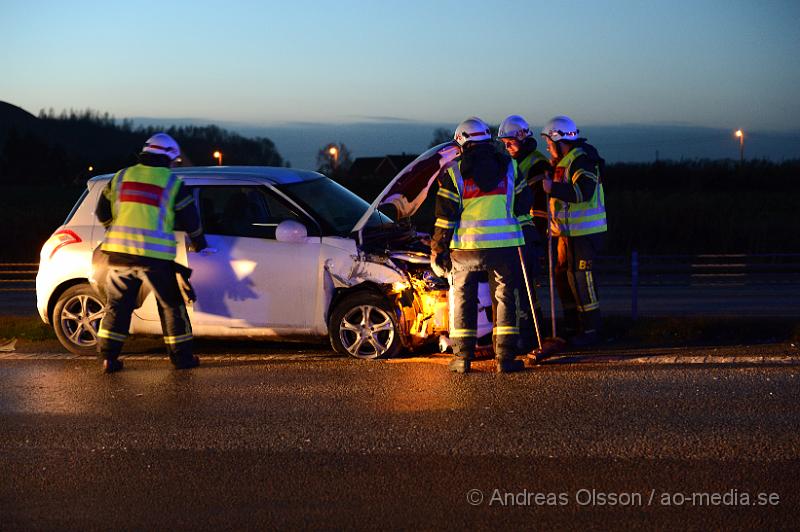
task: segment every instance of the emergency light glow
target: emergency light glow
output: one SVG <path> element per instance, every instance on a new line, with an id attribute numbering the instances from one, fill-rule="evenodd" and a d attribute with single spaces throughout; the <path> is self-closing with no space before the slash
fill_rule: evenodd
<path id="1" fill-rule="evenodd" d="M 399 293 L 411 288 L 411 284 L 407 281 L 397 281 L 392 284 L 392 288 L 393 292 Z"/>
<path id="2" fill-rule="evenodd" d="M 257 263 L 253 261 L 247 260 L 230 260 L 231 267 L 235 274 L 238 281 L 241 281 L 245 278 L 252 274 L 256 267 Z"/>

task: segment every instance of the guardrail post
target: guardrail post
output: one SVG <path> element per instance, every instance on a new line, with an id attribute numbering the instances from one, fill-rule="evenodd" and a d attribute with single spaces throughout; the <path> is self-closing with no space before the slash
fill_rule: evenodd
<path id="1" fill-rule="evenodd" d="M 634 250 L 631 253 L 631 317 L 633 321 L 636 321 L 638 317 L 638 295 L 639 273 L 639 266 L 638 251 Z"/>

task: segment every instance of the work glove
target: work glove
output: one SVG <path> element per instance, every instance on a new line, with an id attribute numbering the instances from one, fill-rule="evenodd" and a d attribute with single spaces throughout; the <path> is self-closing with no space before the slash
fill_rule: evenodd
<path id="1" fill-rule="evenodd" d="M 431 267 L 435 275 L 439 277 L 446 277 L 449 272 L 452 268 L 452 262 L 450 258 L 449 254 L 439 254 L 433 253 L 431 256 Z"/>

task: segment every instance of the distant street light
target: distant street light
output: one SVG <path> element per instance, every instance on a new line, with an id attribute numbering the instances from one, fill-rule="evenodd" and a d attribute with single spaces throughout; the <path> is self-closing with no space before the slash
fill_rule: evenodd
<path id="1" fill-rule="evenodd" d="M 220 166 L 222 165 L 222 161 L 223 155 L 220 151 L 216 150 L 218 151 L 214 151 L 213 156 L 218 162 L 218 166 Z"/>
<path id="2" fill-rule="evenodd" d="M 88 169 L 89 172 L 92 172 L 93 170 L 93 166 L 89 166 Z"/>
<path id="3" fill-rule="evenodd" d="M 744 134 L 742 129 L 738 129 L 735 133 L 735 136 L 739 139 L 740 149 L 740 165 L 743 165 L 744 159 Z"/>
<path id="4" fill-rule="evenodd" d="M 336 146 L 331 146 L 328 151 L 332 159 L 332 168 L 335 172 L 337 166 L 339 150 Z"/>

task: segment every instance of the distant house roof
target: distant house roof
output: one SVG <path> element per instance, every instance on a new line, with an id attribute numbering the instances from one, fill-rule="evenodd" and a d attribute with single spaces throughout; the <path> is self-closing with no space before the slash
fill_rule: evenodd
<path id="1" fill-rule="evenodd" d="M 375 175 L 375 171 L 378 166 L 383 161 L 384 157 L 361 157 L 356 159 L 351 165 L 348 172 L 348 177 L 356 179 L 363 178 Z"/>
<path id="2" fill-rule="evenodd" d="M 418 155 L 408 154 L 402 154 L 398 155 L 388 155 L 381 157 L 364 157 L 355 159 L 349 170 L 348 177 L 351 179 L 356 179 L 370 177 L 377 177 L 391 179 L 406 166 L 418 157 Z"/>

